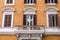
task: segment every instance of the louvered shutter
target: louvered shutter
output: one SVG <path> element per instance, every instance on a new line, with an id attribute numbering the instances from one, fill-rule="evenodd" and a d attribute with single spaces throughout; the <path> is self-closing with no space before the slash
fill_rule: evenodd
<path id="1" fill-rule="evenodd" d="M 26 4 L 26 0 L 24 0 L 24 4 Z"/>
<path id="2" fill-rule="evenodd" d="M 34 0 L 35 5 L 36 4 L 36 0 Z"/>
<path id="3" fill-rule="evenodd" d="M 52 27 L 53 25 L 52 15 L 50 15 L 48 16 L 49 20 L 49 27 Z"/>
<path id="4" fill-rule="evenodd" d="M 34 15 L 34 25 L 36 25 L 36 15 Z"/>
<path id="5" fill-rule="evenodd" d="M 55 0 L 55 3 L 58 3 L 58 0 Z"/>
<path id="6" fill-rule="evenodd" d="M 23 25 L 26 25 L 26 15 L 24 15 L 23 18 Z"/>
<path id="7" fill-rule="evenodd" d="M 58 26 L 58 14 L 56 14 L 56 26 Z"/>
<path id="8" fill-rule="evenodd" d="M 47 3 L 47 0 L 45 0 L 45 3 Z"/>

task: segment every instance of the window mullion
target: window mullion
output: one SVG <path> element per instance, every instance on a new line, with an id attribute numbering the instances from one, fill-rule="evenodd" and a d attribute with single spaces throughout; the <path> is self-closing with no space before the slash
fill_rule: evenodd
<path id="1" fill-rule="evenodd" d="M 31 18 L 30 20 L 31 16 L 29 16 L 29 25 L 30 27 Z"/>
<path id="2" fill-rule="evenodd" d="M 8 14 L 7 17 L 7 25 L 8 27 L 9 16 Z"/>
<path id="3" fill-rule="evenodd" d="M 30 5 L 31 3 L 31 1 L 33 0 L 29 0 Z"/>
<path id="4" fill-rule="evenodd" d="M 52 0 L 50 0 L 50 3 L 52 3 Z"/>
<path id="5" fill-rule="evenodd" d="M 53 18 L 54 20 L 53 15 L 51 15 L 52 20 L 51 18 L 52 24 L 52 26 L 54 26 L 53 21 L 54 23 Z"/>
<path id="6" fill-rule="evenodd" d="M 9 0 L 9 4 L 10 4 L 10 0 Z"/>
<path id="7" fill-rule="evenodd" d="M 34 25 L 34 14 L 32 17 L 32 25 Z"/>
<path id="8" fill-rule="evenodd" d="M 26 0 L 27 5 L 28 4 L 28 0 Z"/>
<path id="9" fill-rule="evenodd" d="M 53 0 L 53 3 L 55 3 L 55 0 Z"/>
<path id="10" fill-rule="evenodd" d="M 32 4 L 34 4 L 34 0 L 32 0 Z"/>
<path id="11" fill-rule="evenodd" d="M 56 15 L 54 15 L 54 23 L 56 27 Z"/>

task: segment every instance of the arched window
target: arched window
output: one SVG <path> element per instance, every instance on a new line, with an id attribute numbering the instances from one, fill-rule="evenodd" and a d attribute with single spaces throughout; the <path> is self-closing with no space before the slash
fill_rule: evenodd
<path id="1" fill-rule="evenodd" d="M 6 8 L 4 9 L 3 10 L 3 16 L 2 27 L 13 27 L 13 19 L 14 11 L 16 11 L 12 8 Z"/>
<path id="2" fill-rule="evenodd" d="M 57 27 L 58 25 L 58 14 L 57 13 L 58 9 L 56 8 L 47 8 L 46 10 L 47 22 L 47 26 L 50 27 Z"/>
<path id="3" fill-rule="evenodd" d="M 35 16 L 36 12 L 36 9 L 32 8 L 28 8 L 24 9 L 24 16 L 23 21 L 23 25 L 29 25 L 27 26 L 36 25 L 36 14 Z"/>

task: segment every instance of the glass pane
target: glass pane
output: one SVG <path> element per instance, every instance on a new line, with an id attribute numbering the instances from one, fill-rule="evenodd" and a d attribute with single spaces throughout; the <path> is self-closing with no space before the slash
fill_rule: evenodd
<path id="1" fill-rule="evenodd" d="M 9 0 L 7 0 L 7 4 L 9 4 Z"/>
<path id="2" fill-rule="evenodd" d="M 29 25 L 33 25 L 34 16 L 33 18 L 33 16 L 35 15 L 27 15 L 26 18 L 26 24 Z"/>
<path id="3" fill-rule="evenodd" d="M 11 15 L 5 15 L 5 18 L 4 27 L 10 27 L 11 25 Z"/>
<path id="4" fill-rule="evenodd" d="M 13 0 L 10 0 L 10 3 L 13 3 Z"/>
<path id="5" fill-rule="evenodd" d="M 50 14 L 49 17 L 49 26 L 54 27 L 58 26 L 55 24 L 57 24 L 57 20 L 56 22 L 57 18 L 56 14 Z"/>

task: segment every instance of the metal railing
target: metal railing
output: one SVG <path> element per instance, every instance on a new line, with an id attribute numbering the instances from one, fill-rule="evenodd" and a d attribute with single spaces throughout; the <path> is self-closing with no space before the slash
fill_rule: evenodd
<path id="1" fill-rule="evenodd" d="M 45 27 L 39 26 L 20 26 L 19 25 L 18 30 L 40 30 L 44 28 Z"/>

